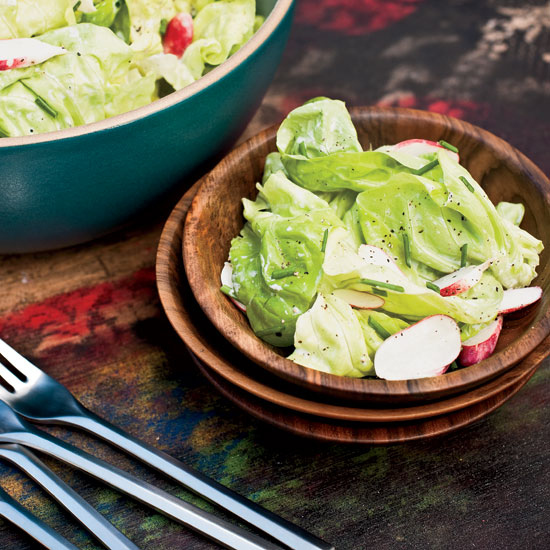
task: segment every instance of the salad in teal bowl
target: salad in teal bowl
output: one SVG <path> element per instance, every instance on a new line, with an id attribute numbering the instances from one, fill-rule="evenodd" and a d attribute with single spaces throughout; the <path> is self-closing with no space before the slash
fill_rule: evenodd
<path id="1" fill-rule="evenodd" d="M 256 14 L 255 0 L 58 0 L 26 0 L 0 4 L 0 135 L 6 137 L 48 132 L 94 122 L 144 106 L 164 95 L 189 85 L 226 60 L 246 43 L 263 23 L 264 17 Z"/>
<path id="2" fill-rule="evenodd" d="M 0 253 L 26 252 L 57 248 L 80 243 L 103 235 L 154 211 L 156 206 L 177 196 L 233 144 L 258 107 L 277 68 L 291 26 L 293 0 L 16 0 L 0 3 Z"/>

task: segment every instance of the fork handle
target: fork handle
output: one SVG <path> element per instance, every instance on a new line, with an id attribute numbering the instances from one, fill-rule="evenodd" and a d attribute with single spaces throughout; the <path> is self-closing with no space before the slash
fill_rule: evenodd
<path id="1" fill-rule="evenodd" d="M 176 497 L 113 466 L 44 432 L 38 431 L 29 426 L 23 431 L 16 431 L 2 434 L 2 440 L 6 442 L 17 443 L 39 450 L 88 473 L 99 480 L 147 505 L 173 519 L 199 532 L 220 544 L 232 550 L 281 550 L 281 548 L 262 538 Z"/>
<path id="2" fill-rule="evenodd" d="M 71 514 L 87 529 L 108 548 L 112 550 L 139 550 L 139 548 L 126 537 L 52 471 L 41 462 L 34 454 L 24 447 L 16 444 L 5 444 L 0 447 L 0 456 L 14 464 L 40 485 Z"/>
<path id="3" fill-rule="evenodd" d="M 294 550 L 334 550 L 333 546 L 298 526 L 273 513 L 177 460 L 169 455 L 130 435 L 109 423 L 82 406 L 82 415 L 58 418 L 62 424 L 81 428 L 104 439 L 176 481 L 185 487 L 259 529 Z"/>
<path id="4" fill-rule="evenodd" d="M 27 510 L 0 488 L 0 516 L 14 524 L 24 531 L 37 541 L 50 550 L 79 550 L 76 546 L 71 543 L 58 533 Z"/>

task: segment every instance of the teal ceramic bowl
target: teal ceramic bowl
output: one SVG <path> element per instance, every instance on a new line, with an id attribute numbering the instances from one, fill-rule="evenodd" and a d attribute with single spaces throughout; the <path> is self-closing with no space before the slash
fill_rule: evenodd
<path id="1" fill-rule="evenodd" d="M 107 233 L 150 211 L 174 192 L 179 196 L 193 181 L 193 177 L 232 145 L 258 108 L 278 66 L 291 26 L 293 0 L 258 0 L 258 12 L 268 18 L 250 41 L 224 63 L 191 85 L 142 108 L 99 122 L 75 128 L 34 136 L 0 139 L 0 253 L 29 252 L 63 247 L 87 241 Z"/>

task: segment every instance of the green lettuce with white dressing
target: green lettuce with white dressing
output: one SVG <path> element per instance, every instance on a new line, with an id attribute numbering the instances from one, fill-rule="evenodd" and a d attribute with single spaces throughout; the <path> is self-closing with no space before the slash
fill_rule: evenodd
<path id="1" fill-rule="evenodd" d="M 256 15 L 256 0 L 96 0 L 83 2 L 76 0 L 12 0 L 0 2 L 0 39 L 35 38 L 41 42 L 64 47 L 68 52 L 29 67 L 0 70 L 0 137 L 26 135 L 51 131 L 97 121 L 141 107 L 174 90 L 178 90 L 194 82 L 214 67 L 222 63 L 246 43 L 263 22 L 263 18 Z M 171 21 L 182 15 L 192 20 L 192 38 L 181 56 L 165 51 L 163 40 Z"/>
<path id="2" fill-rule="evenodd" d="M 386 337 L 425 317 L 436 314 L 450 315 L 459 325 L 463 341 L 475 335 L 497 317 L 504 290 L 528 286 L 535 276 L 543 243 L 519 227 L 524 213 L 523 205 L 502 202 L 495 207 L 482 188 L 447 149 L 424 155 L 413 155 L 386 148 L 363 151 L 344 103 L 319 97 L 290 112 L 277 133 L 277 151 L 267 156 L 262 185 L 258 184 L 259 194 L 255 201 L 243 199 L 246 224 L 240 235 L 232 241 L 229 258 L 233 267 L 231 296 L 242 303 L 257 335 L 275 346 L 295 345 L 290 360 L 325 372 L 354 377 L 372 376 L 374 354 Z M 489 267 L 468 291 L 443 297 L 433 282 L 465 265 L 478 265 L 486 262 Z M 383 296 L 384 304 L 377 310 L 358 310 L 340 297 L 341 288 Z"/>

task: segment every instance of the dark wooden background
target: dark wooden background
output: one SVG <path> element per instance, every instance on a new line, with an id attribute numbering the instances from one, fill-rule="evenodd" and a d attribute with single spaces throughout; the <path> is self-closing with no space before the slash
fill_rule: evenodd
<path id="1" fill-rule="evenodd" d="M 0 335 L 68 386 L 89 408 L 232 488 L 334 543 L 339 550 L 384 549 L 506 548 L 543 549 L 550 547 L 550 451 L 550 369 L 547 361 L 524 388 L 500 409 L 468 428 L 429 441 L 383 447 L 347 446 L 317 443 L 287 435 L 247 416 L 220 396 L 199 374 L 164 316 L 156 291 L 153 261 L 166 209 L 124 231 L 96 242 L 57 252 L 0 257 Z M 351 105 L 399 105 L 441 112 L 476 123 L 511 142 L 548 173 L 550 165 L 550 1 L 405 0 L 298 0 L 294 27 L 284 59 L 261 108 L 245 133 L 250 136 L 314 95 L 343 98 Z M 211 548 L 212 544 L 81 474 L 48 460 L 45 461 L 143 549 Z M 1 463 L 0 485 L 80 547 L 90 549 L 99 547 L 45 495 L 12 467 Z M 54 429 L 56 434 L 182 496 L 185 492 L 95 440 L 68 430 Z M 16 550 L 34 548 L 31 540 L 0 520 L 0 549 Z M 182 193 L 192 182 L 182 181 Z"/>

